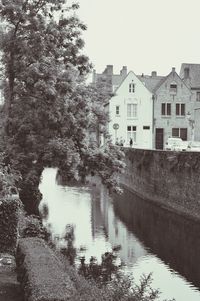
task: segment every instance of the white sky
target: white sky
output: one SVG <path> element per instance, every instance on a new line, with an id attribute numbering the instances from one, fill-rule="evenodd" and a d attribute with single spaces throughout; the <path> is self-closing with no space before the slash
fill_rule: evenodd
<path id="1" fill-rule="evenodd" d="M 114 65 L 114 72 L 118 73 L 123 65 L 128 66 L 128 71 L 132 70 L 137 74 L 150 74 L 153 70 L 157 71 L 159 75 L 167 75 L 171 70 L 173 65 L 179 74 L 181 63 L 200 63 L 200 0 L 79 0 L 80 6 L 78 13 L 81 20 L 88 26 L 88 31 L 84 33 L 85 47 L 84 52 L 88 55 L 96 70 L 99 74 L 103 71 L 106 65 Z"/>

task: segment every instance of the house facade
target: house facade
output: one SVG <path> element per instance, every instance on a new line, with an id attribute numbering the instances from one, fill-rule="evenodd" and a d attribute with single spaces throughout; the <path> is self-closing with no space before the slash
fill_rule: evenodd
<path id="1" fill-rule="evenodd" d="M 178 75 L 174 67 L 167 76 L 160 76 L 154 71 L 149 75 L 135 75 L 132 71 L 127 74 L 127 66 L 123 67 L 119 74 L 113 74 L 113 65 L 108 65 L 102 74 L 93 73 L 93 83 L 102 77 L 107 78 L 114 96 L 110 99 L 105 108 L 109 112 L 110 118 L 108 126 L 108 131 L 112 138 L 113 143 L 119 142 L 123 140 L 125 146 L 129 146 L 130 138 L 133 140 L 133 147 L 140 148 L 148 148 L 163 149 L 166 142 L 169 137 L 179 137 L 186 140 L 200 140 L 200 137 L 197 139 L 197 135 L 200 135 L 200 64 L 199 67 L 199 81 L 195 88 L 191 89 L 191 77 L 189 86 L 188 70 Z M 195 130 L 199 124 L 199 131 Z M 189 69 L 189 75 L 192 76 L 192 74 Z M 198 103 L 195 107 L 195 102 Z"/>
<path id="2" fill-rule="evenodd" d="M 160 82 L 154 89 L 154 127 L 155 131 L 154 140 L 154 147 L 157 149 L 163 149 L 164 145 L 169 137 L 179 137 L 186 141 L 192 139 L 192 130 L 189 123 L 188 116 L 188 112 L 191 112 L 193 109 L 193 105 L 191 97 L 191 91 L 184 82 L 175 71 L 175 68 L 172 68 L 172 70 L 167 76 L 163 78 Z"/>
<path id="3" fill-rule="evenodd" d="M 191 98 L 193 105 L 193 110 L 190 111 L 188 115 L 189 117 L 189 121 L 191 129 L 193 133 L 192 138 L 191 140 L 200 141 L 200 64 L 194 64 L 184 63 L 181 65 L 180 76 L 182 79 L 190 89 L 191 91 Z"/>
<path id="4" fill-rule="evenodd" d="M 110 99 L 106 107 L 109 113 L 108 131 L 111 136 L 113 143 L 123 143 L 124 146 L 130 146 L 130 142 L 132 139 L 133 145 L 131 146 L 138 148 L 152 148 L 153 136 L 153 118 L 152 120 L 153 112 L 152 113 L 153 106 L 152 93 L 147 89 L 136 75 L 131 71 L 127 75 L 123 80 L 119 86 L 115 91 L 115 95 Z"/>

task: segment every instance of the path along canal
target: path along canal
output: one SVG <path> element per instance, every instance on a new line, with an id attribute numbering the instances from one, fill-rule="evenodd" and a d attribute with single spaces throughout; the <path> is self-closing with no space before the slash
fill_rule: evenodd
<path id="1" fill-rule="evenodd" d="M 95 256 L 100 263 L 102 253 L 107 251 L 111 251 L 114 246 L 121 245 L 121 249 L 118 251 L 119 259 L 124 265 L 124 271 L 132 274 L 137 282 L 142 274 L 148 274 L 153 272 L 153 281 L 152 286 L 161 290 L 161 299 L 174 297 L 178 301 L 200 301 L 200 225 L 184 218 L 174 213 L 158 207 L 125 190 L 122 196 L 109 196 L 103 187 L 67 186 L 61 185 L 56 178 L 56 169 L 48 168 L 44 170 L 40 187 L 43 197 L 40 207 L 41 212 L 48 212 L 43 219 L 44 224 L 51 230 L 53 240 L 60 246 L 67 243 L 63 238 L 65 234 L 67 225 L 73 225 L 75 237 L 74 244 L 78 251 L 77 256 L 85 256 L 87 263 L 91 256 Z"/>

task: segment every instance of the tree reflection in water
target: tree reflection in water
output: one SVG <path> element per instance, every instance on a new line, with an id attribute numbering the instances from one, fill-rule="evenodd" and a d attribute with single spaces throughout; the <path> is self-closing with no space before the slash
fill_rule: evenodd
<path id="1" fill-rule="evenodd" d="M 61 248 L 60 250 L 62 254 L 66 256 L 69 261 L 71 265 L 74 265 L 75 260 L 77 252 L 75 247 L 74 246 L 75 235 L 74 234 L 74 226 L 69 224 L 67 224 L 65 229 L 64 240 L 65 240 L 67 245 L 66 246 Z"/>

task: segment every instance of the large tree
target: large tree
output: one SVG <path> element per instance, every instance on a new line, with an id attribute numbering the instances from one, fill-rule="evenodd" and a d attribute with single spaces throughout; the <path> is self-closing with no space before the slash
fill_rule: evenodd
<path id="1" fill-rule="evenodd" d="M 96 132 L 100 127 L 104 132 L 107 118 L 103 110 L 104 102 L 109 95 L 101 90 L 85 84 L 85 78 L 91 68 L 88 58 L 81 53 L 84 43 L 81 37 L 81 32 L 87 28 L 79 19 L 75 13 L 78 8 L 78 4 L 73 4 L 66 6 L 65 0 L 2 0 L 0 6 L 0 15 L 4 23 L 1 37 L 2 61 L 4 68 L 4 82 L 5 104 L 4 108 L 5 120 L 4 135 L 7 148 L 8 160 L 21 172 L 23 180 L 21 184 L 21 197 L 25 204 L 27 209 L 31 208 L 34 201 L 39 198 L 38 186 L 42 170 L 46 164 L 56 165 L 71 178 L 82 178 L 88 173 L 97 172 L 109 187 L 118 185 L 114 173 L 120 171 L 124 165 L 121 161 L 122 153 L 118 148 L 114 147 L 108 142 L 104 148 L 99 148 L 97 143 L 91 140 L 91 131 Z"/>

